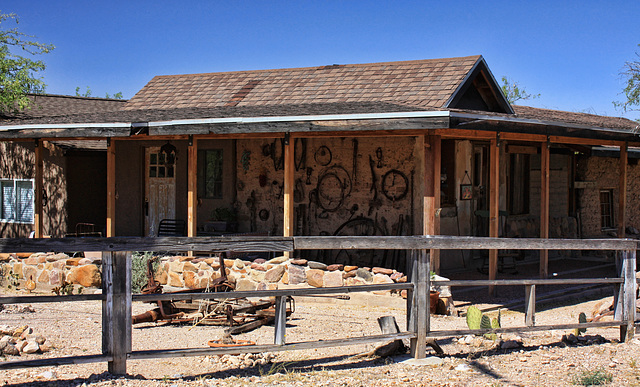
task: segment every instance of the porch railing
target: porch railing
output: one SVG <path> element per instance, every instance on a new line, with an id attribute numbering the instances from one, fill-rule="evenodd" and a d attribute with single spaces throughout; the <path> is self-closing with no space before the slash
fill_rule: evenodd
<path id="1" fill-rule="evenodd" d="M 108 362 L 108 371 L 114 374 L 125 374 L 127 360 L 171 357 L 251 353 L 353 345 L 410 338 L 412 356 L 419 358 L 426 357 L 426 338 L 488 332 L 516 332 L 536 330 L 613 326 L 620 326 L 621 340 L 629 340 L 635 334 L 636 262 L 637 241 L 623 239 L 574 240 L 552 239 L 522 239 L 434 236 L 359 237 L 323 237 L 319 236 L 277 237 L 238 236 L 221 238 L 196 237 L 132 238 L 0 239 L 0 252 L 79 251 L 103 251 L 102 267 L 103 283 L 102 294 L 58 296 L 22 296 L 0 297 L 0 304 L 102 300 L 102 354 L 1 362 L 0 369 L 4 369 L 98 362 Z M 166 252 L 200 251 L 221 252 L 231 250 L 241 252 L 273 252 L 303 250 L 325 250 L 329 249 L 393 249 L 412 250 L 408 257 L 410 282 L 404 283 L 323 288 L 285 289 L 278 290 L 140 295 L 131 293 L 131 251 L 161 251 Z M 274 344 L 247 346 L 232 348 L 193 348 L 132 351 L 131 338 L 131 301 L 237 298 L 275 296 L 276 310 Z M 622 268 L 617 278 L 495 280 L 455 281 L 430 281 L 429 249 L 611 250 L 619 253 Z M 291 296 L 318 295 L 393 290 L 408 290 L 407 305 L 407 330 L 399 333 L 316 341 L 287 343 L 285 330 L 286 318 L 286 297 Z M 428 289 L 432 285 L 465 286 L 494 286 L 517 285 L 526 286 L 526 300 L 525 326 L 490 330 L 458 330 L 432 331 L 430 326 Z M 567 284 L 586 283 L 611 284 L 615 286 L 615 316 L 613 321 L 582 324 L 535 325 L 535 290 L 537 285 Z"/>

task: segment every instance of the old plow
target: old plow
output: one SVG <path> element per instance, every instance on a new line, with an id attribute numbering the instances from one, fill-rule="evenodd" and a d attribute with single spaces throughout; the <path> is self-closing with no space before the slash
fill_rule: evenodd
<path id="1" fill-rule="evenodd" d="M 249 331 L 271 323 L 275 320 L 275 299 L 266 299 L 250 300 L 246 298 L 230 298 L 216 300 L 182 300 L 178 301 L 166 300 L 151 301 L 158 307 L 132 317 L 132 324 L 155 322 L 163 322 L 173 324 L 228 326 L 225 332 L 228 336 Z M 204 292 L 230 292 L 235 290 L 234 284 L 229 281 L 226 272 L 223 254 L 220 258 L 220 277 L 214 280 L 205 288 L 183 290 L 169 293 L 174 294 Z M 142 290 L 142 294 L 163 294 L 162 284 L 155 280 L 152 267 L 153 261 L 149 259 L 147 267 L 147 275 L 148 281 Z M 287 302 L 286 316 L 290 316 L 295 311 L 295 303 L 292 297 L 288 297 Z"/>

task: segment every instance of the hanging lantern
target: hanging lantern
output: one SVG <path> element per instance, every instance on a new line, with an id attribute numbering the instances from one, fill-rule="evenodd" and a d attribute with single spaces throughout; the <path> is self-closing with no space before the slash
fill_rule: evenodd
<path id="1" fill-rule="evenodd" d="M 161 155 L 164 155 L 165 164 L 166 166 L 170 166 L 174 165 L 176 159 L 177 149 L 174 145 L 173 146 L 169 140 L 167 143 L 160 148 L 160 151 Z"/>

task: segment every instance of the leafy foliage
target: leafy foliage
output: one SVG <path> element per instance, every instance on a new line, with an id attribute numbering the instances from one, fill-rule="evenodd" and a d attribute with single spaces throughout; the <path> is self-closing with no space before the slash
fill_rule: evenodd
<path id="1" fill-rule="evenodd" d="M 145 285 L 148 284 L 147 267 L 150 260 L 152 263 L 152 271 L 154 275 L 160 269 L 160 263 L 158 259 L 154 259 L 153 253 L 149 252 L 139 253 L 141 252 L 135 252 L 132 256 L 132 270 L 131 287 L 133 293 L 140 293 Z"/>
<path id="2" fill-rule="evenodd" d="M 84 93 L 80 93 L 80 88 L 78 85 L 75 90 L 75 94 L 76 96 L 85 97 L 92 97 L 92 92 L 89 86 L 86 87 L 86 91 Z M 106 93 L 105 98 L 118 99 L 123 99 L 123 95 L 122 92 L 118 92 L 112 95 L 108 93 Z"/>
<path id="3" fill-rule="evenodd" d="M 594 370 L 585 370 L 578 375 L 574 376 L 573 383 L 577 385 L 589 386 L 602 385 L 612 382 L 613 376 L 601 368 Z"/>
<path id="4" fill-rule="evenodd" d="M 19 31 L 17 26 L 19 22 L 17 15 L 12 13 L 6 14 L 0 12 L 0 114 L 14 114 L 31 106 L 31 100 L 27 97 L 27 93 L 43 93 L 46 85 L 37 74 L 45 70 L 45 63 L 41 60 L 31 59 L 35 56 L 48 53 L 55 48 L 52 44 L 45 44 L 35 41 L 35 36 L 25 34 Z M 15 51 L 25 54 L 19 56 Z"/>
<path id="5" fill-rule="evenodd" d="M 637 108 L 632 108 L 640 106 L 640 54 L 636 51 L 636 56 L 638 59 L 626 62 L 620 74 L 625 80 L 626 85 L 622 92 L 627 100 L 622 102 L 618 101 L 613 102 L 614 106 L 624 112 L 632 110 L 640 110 Z"/>
<path id="6" fill-rule="evenodd" d="M 501 89 L 510 105 L 516 102 L 516 101 L 523 100 L 535 99 L 540 97 L 540 94 L 532 94 L 528 93 L 525 89 L 520 86 L 518 82 L 512 80 L 503 75 Z"/>

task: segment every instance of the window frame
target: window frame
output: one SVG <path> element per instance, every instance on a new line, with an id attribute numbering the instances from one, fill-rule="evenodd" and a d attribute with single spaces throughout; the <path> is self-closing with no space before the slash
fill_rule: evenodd
<path id="1" fill-rule="evenodd" d="M 601 188 L 599 191 L 600 222 L 601 230 L 612 229 L 616 227 L 615 211 L 614 200 L 614 189 L 606 188 Z M 606 194 L 608 197 L 608 202 L 603 202 L 603 194 Z M 605 206 L 607 207 L 608 213 L 604 213 Z"/>
<path id="2" fill-rule="evenodd" d="M 12 214 L 15 218 L 4 218 L 4 190 L 0 189 L 0 222 L 4 223 L 23 224 L 35 224 L 35 179 L 16 179 L 0 178 L 0 188 L 3 187 L 5 183 L 11 183 L 13 186 L 13 209 Z M 24 211 L 18 211 L 21 209 L 18 192 L 18 183 L 25 182 L 31 183 L 28 189 L 31 194 L 31 210 L 29 213 L 32 215 L 27 219 L 18 219 L 18 213 Z"/>

